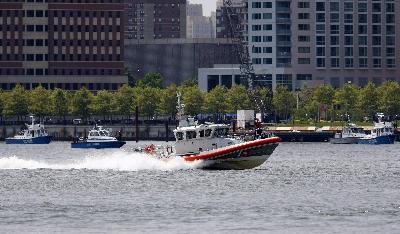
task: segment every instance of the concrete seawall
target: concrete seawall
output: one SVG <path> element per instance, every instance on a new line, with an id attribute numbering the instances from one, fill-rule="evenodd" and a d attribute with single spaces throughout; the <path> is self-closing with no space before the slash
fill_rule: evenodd
<path id="1" fill-rule="evenodd" d="M 51 135 L 53 140 L 58 141 L 70 141 L 75 136 L 83 137 L 87 135 L 90 129 L 94 127 L 91 125 L 46 125 L 47 132 Z M 167 140 L 166 134 L 167 130 L 165 124 L 157 125 L 148 125 L 144 124 L 139 126 L 139 140 Z M 136 129 L 134 125 L 114 125 L 111 127 L 104 126 L 107 128 L 111 128 L 113 135 L 117 136 L 120 131 L 123 140 L 136 140 Z M 8 126 L 0 126 L 0 140 L 4 140 L 5 138 L 13 136 L 23 129 L 21 125 L 12 125 Z M 168 138 L 169 142 L 174 140 L 173 130 L 177 127 L 174 125 L 169 125 L 168 127 L 169 131 Z"/>

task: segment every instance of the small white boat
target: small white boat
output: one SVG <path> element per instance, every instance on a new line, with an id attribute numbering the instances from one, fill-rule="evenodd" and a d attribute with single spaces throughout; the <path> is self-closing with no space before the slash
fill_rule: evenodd
<path id="1" fill-rule="evenodd" d="M 93 148 L 97 149 L 106 148 L 119 148 L 126 144 L 126 142 L 118 140 L 118 139 L 112 136 L 111 135 L 111 131 L 108 129 L 103 128 L 102 126 L 98 126 L 96 125 L 93 129 L 89 131 L 88 137 L 86 139 L 80 138 L 75 138 L 71 145 L 72 148 Z"/>
<path id="2" fill-rule="evenodd" d="M 348 123 L 342 130 L 342 132 L 338 133 L 335 134 L 335 137 L 330 139 L 331 144 L 357 144 L 359 140 L 360 139 L 366 136 L 364 129 L 360 127 L 353 123 Z"/>
<path id="3" fill-rule="evenodd" d="M 5 141 L 6 144 L 49 144 L 51 141 L 51 137 L 50 137 L 45 129 L 43 124 L 35 124 L 35 121 L 34 116 L 30 116 L 31 120 L 31 124 L 30 125 L 26 124 L 27 129 L 23 130 L 13 137 L 6 138 Z"/>

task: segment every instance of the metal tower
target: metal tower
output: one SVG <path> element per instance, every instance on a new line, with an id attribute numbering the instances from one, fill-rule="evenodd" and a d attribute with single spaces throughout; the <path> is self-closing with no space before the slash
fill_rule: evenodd
<path id="1" fill-rule="evenodd" d="M 247 33 L 246 28 L 246 16 L 247 16 L 246 12 L 236 12 L 232 6 L 232 0 L 223 0 L 223 7 L 226 11 L 224 15 L 226 20 L 229 25 L 229 30 L 233 41 L 235 45 L 235 51 L 238 57 L 242 79 L 246 81 L 249 89 L 251 92 L 254 88 L 254 83 L 255 74 L 253 66 L 251 61 L 249 52 L 248 47 L 248 42 L 246 38 Z M 247 0 L 243 0 L 243 4 L 247 4 Z M 248 9 L 247 8 L 242 9 Z"/>

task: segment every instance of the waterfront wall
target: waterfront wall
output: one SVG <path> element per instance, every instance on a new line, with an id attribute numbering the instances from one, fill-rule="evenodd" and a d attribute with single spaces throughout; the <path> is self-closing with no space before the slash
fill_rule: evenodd
<path id="1" fill-rule="evenodd" d="M 46 129 L 51 136 L 53 140 L 58 141 L 70 141 L 75 136 L 83 137 L 87 135 L 90 129 L 94 127 L 91 125 L 47 125 Z M 173 130 L 177 127 L 174 125 L 168 125 L 168 138 L 166 133 L 167 131 L 167 125 L 163 124 L 157 125 L 150 125 L 144 124 L 139 126 L 139 132 L 138 132 L 140 140 L 166 140 L 173 141 L 174 139 Z M 114 125 L 111 127 L 113 135 L 118 136 L 120 131 L 123 140 L 135 140 L 137 135 L 136 131 L 136 127 L 133 125 Z M 7 137 L 13 136 L 23 129 L 21 125 L 10 125 L 8 126 L 2 126 L 0 132 L 0 140 L 3 140 Z"/>

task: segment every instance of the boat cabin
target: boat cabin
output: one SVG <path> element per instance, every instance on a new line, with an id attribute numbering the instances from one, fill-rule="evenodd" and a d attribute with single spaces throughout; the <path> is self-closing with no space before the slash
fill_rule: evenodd
<path id="1" fill-rule="evenodd" d="M 178 129 L 174 131 L 175 133 L 175 137 L 176 141 L 181 141 L 197 139 L 212 138 L 223 138 L 227 137 L 229 131 L 229 127 L 224 125 L 197 125 L 199 126 L 194 126 L 178 128 Z"/>

